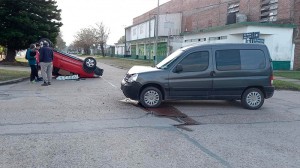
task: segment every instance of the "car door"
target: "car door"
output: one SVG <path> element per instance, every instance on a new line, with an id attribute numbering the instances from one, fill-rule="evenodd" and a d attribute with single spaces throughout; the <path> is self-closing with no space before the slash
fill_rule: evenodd
<path id="1" fill-rule="evenodd" d="M 212 88 L 212 83 L 211 74 L 210 74 L 212 70 L 210 65 L 212 61 L 211 54 L 211 49 L 204 49 L 202 50 L 195 50 L 190 52 L 186 54 L 170 72 L 169 77 L 169 93 L 171 98 L 184 99 L 197 99 L 206 98 L 210 92 Z M 175 70 L 180 66 L 180 72 Z"/>

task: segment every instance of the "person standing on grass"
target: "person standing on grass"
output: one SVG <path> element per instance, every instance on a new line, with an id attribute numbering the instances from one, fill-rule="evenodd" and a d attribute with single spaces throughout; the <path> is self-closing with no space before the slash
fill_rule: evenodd
<path id="1" fill-rule="evenodd" d="M 41 68 L 42 77 L 44 81 L 44 84 L 43 82 L 42 86 L 46 86 L 51 85 L 52 74 L 53 64 L 52 65 L 53 57 L 53 50 L 49 47 L 49 43 L 47 42 L 43 42 L 43 46 L 40 50 L 40 55 L 39 59 Z"/>
<path id="2" fill-rule="evenodd" d="M 28 61 L 28 63 L 31 69 L 30 80 L 31 83 L 33 83 L 37 82 L 39 78 L 38 75 L 37 64 L 36 59 L 36 55 L 35 46 L 36 45 L 32 44 L 31 43 L 30 48 L 27 49 L 26 55 L 25 57 Z"/>

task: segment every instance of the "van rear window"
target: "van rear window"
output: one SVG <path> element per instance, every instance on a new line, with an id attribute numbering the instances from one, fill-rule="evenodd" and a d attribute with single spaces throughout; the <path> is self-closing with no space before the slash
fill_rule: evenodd
<path id="1" fill-rule="evenodd" d="M 233 49 L 229 50 L 220 50 L 216 51 L 216 62 L 217 70 L 223 71 L 238 70 L 249 70 L 264 69 L 266 65 L 266 60 L 263 51 L 259 50 L 240 50 Z"/>

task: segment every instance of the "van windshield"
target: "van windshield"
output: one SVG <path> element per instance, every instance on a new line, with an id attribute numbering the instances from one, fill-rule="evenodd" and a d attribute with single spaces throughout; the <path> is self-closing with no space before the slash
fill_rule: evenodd
<path id="1" fill-rule="evenodd" d="M 167 57 L 158 64 L 157 63 L 156 68 L 161 69 L 165 69 L 169 68 L 172 64 L 181 54 L 182 52 L 183 54 L 183 50 L 178 50 L 176 51 Z"/>

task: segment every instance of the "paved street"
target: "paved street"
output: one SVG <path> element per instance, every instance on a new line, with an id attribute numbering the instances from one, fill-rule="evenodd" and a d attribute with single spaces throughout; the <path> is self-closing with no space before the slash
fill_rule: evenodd
<path id="1" fill-rule="evenodd" d="M 71 80 L 60 81 L 54 80 L 51 86 L 43 87 L 38 84 L 31 84 L 27 81 L 15 84 L 0 86 L 0 168 L 21 167 L 111 167 L 171 167 L 206 167 L 211 168 L 215 167 L 284 168 L 299 167 L 300 163 L 300 96 L 299 92 L 285 91 L 276 91 L 274 97 L 266 100 L 264 105 L 260 110 L 252 111 L 243 109 L 239 102 L 215 101 L 171 101 L 164 103 L 163 107 L 173 108 L 177 114 L 185 115 L 194 121 L 194 125 L 184 124 L 184 118 L 162 114 L 164 108 L 152 110 L 140 108 L 134 101 L 126 100 L 120 89 L 120 82 L 127 71 L 103 64 L 99 65 L 105 70 L 102 78 L 75 81 Z"/>

